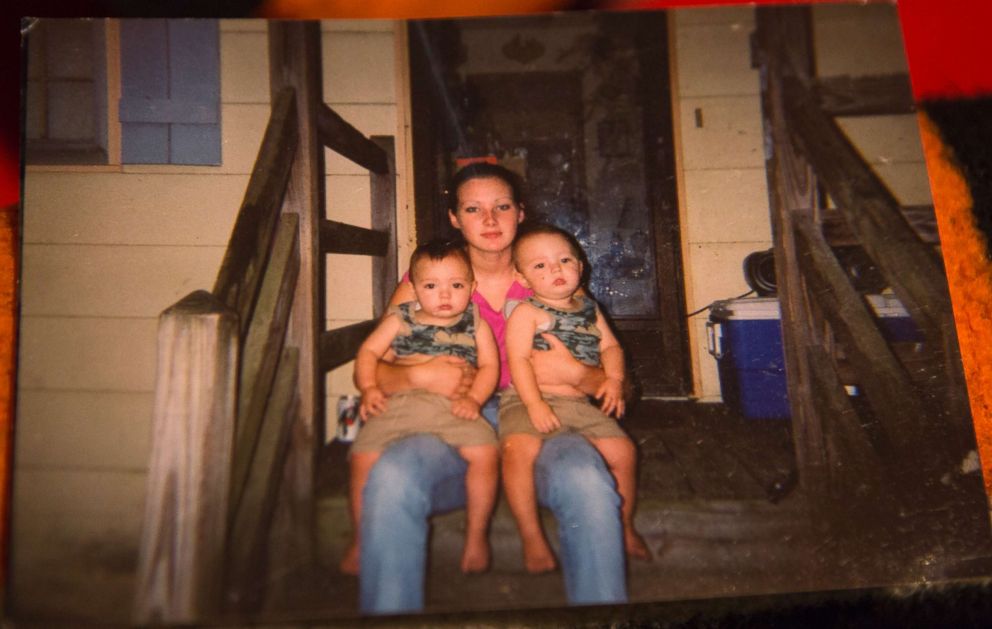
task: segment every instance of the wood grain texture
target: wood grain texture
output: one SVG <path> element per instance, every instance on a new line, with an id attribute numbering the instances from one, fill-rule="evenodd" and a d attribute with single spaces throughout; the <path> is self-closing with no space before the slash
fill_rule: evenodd
<path id="1" fill-rule="evenodd" d="M 231 511 L 233 515 L 238 512 L 240 500 L 261 432 L 265 430 L 263 419 L 272 393 L 273 381 L 286 334 L 291 305 L 299 270 L 298 233 L 298 217 L 294 214 L 282 214 L 280 218 L 271 255 L 263 277 L 259 296 L 241 353 L 239 385 L 238 417 L 233 459 Z"/>
<path id="2" fill-rule="evenodd" d="M 286 89 L 273 94 L 273 109 L 231 237 L 213 289 L 218 298 L 238 313 L 242 337 L 246 332 L 261 280 L 261 275 L 268 257 L 279 211 L 287 188 L 292 161 L 298 142 L 297 116 L 293 89 Z"/>
<path id="3" fill-rule="evenodd" d="M 922 445 L 920 427 L 925 425 L 925 408 L 906 371 L 882 336 L 861 296 L 856 292 L 810 217 L 794 214 L 793 219 L 796 233 L 797 259 L 811 295 L 815 296 L 827 320 L 851 360 L 851 364 L 877 416 L 883 424 L 887 436 L 899 451 L 906 454 L 919 451 L 916 447 Z"/>
<path id="4" fill-rule="evenodd" d="M 134 618 L 138 623 L 179 623 L 200 621 L 217 613 L 221 602 L 232 440 L 235 419 L 238 331 L 236 314 L 209 293 L 197 290 L 167 310 L 160 316 L 158 338 L 159 354 L 153 422 L 153 439 L 144 524 L 141 541 Z"/>
<path id="5" fill-rule="evenodd" d="M 950 312 L 950 303 L 943 269 L 934 250 L 921 242 L 899 210 L 899 204 L 833 120 L 817 109 L 815 101 L 807 89 L 797 80 L 790 80 L 785 87 L 786 113 L 796 141 L 845 217 L 849 226 L 890 284 L 926 338 L 938 346 L 943 344 L 942 319 L 944 313 Z"/>
<path id="6" fill-rule="evenodd" d="M 317 127 L 319 140 L 324 145 L 353 162 L 375 173 L 386 174 L 390 173 L 389 162 L 387 156 L 380 146 L 365 136 L 324 103 L 317 108 Z"/>
<path id="7" fill-rule="evenodd" d="M 817 79 L 813 85 L 814 95 L 822 111 L 832 116 L 853 116 L 910 114 L 916 111 L 912 95 L 909 76 L 905 74 L 823 77 Z"/>
<path id="8" fill-rule="evenodd" d="M 301 414 L 310 423 L 316 422 L 322 408 L 322 380 L 316 377 L 316 347 L 322 314 L 319 296 L 323 265 L 318 246 L 319 222 L 324 214 L 323 152 L 318 143 L 316 123 L 321 94 L 320 28 L 317 22 L 273 22 L 268 25 L 270 88 L 274 100 L 287 87 L 291 87 L 295 98 L 294 105 L 299 140 L 293 160 L 293 166 L 283 206 L 283 212 L 293 212 L 299 214 L 300 270 L 292 311 L 289 336 L 290 343 L 300 349 L 300 385 Z"/>
<path id="9" fill-rule="evenodd" d="M 284 488 L 275 518 L 275 522 L 284 522 L 283 534 L 274 539 L 269 555 L 275 559 L 269 565 L 270 574 L 285 574 L 296 566 L 313 562 L 313 470 L 319 431 L 324 421 L 324 377 L 318 372 L 317 347 L 324 316 L 325 263 L 319 249 L 319 223 L 325 212 L 324 152 L 318 141 L 317 112 L 321 104 L 321 35 L 319 22 L 269 22 L 268 27 L 270 90 L 274 99 L 286 86 L 294 89 L 299 141 L 282 211 L 299 214 L 300 267 L 291 313 L 286 343 L 299 349 L 299 370 L 297 384 L 299 406 L 286 466 L 298 471 Z"/>
<path id="10" fill-rule="evenodd" d="M 940 243 L 933 205 L 913 205 L 900 207 L 900 211 L 907 221 L 914 232 L 921 241 L 929 245 L 936 245 Z M 830 245 L 834 247 L 858 245 L 860 241 L 848 226 L 843 214 L 839 209 L 823 209 L 821 216 L 821 226 L 825 238 Z"/>
<path id="11" fill-rule="evenodd" d="M 353 359 L 358 348 L 375 327 L 377 320 L 370 320 L 335 329 L 326 331 L 322 335 L 320 341 L 320 367 L 322 371 L 328 371 Z"/>
<path id="12" fill-rule="evenodd" d="M 296 381 L 298 377 L 298 349 L 286 346 L 282 352 L 249 468 L 244 489 L 234 511 L 227 555 L 227 572 L 226 603 L 228 607 L 242 611 L 256 611 L 262 602 L 266 584 L 265 557 L 266 546 L 286 458 L 286 450 L 292 425 L 296 418 Z"/>
<path id="13" fill-rule="evenodd" d="M 326 253 L 348 254 L 377 256 L 385 256 L 388 251 L 390 236 L 387 232 L 364 228 L 331 220 L 323 220 L 320 224 L 320 234 L 321 252 Z"/>
<path id="14" fill-rule="evenodd" d="M 758 8 L 756 12 L 755 61 L 764 67 L 767 82 L 762 94 L 762 107 L 766 144 L 766 163 L 777 282 L 780 304 L 784 355 L 799 476 L 801 484 L 815 496 L 827 490 L 828 473 L 822 419 L 813 399 L 809 367 L 800 349 L 812 333 L 802 279 L 799 273 L 790 214 L 797 210 L 808 210 L 816 206 L 816 181 L 808 162 L 795 148 L 791 132 L 785 121 L 785 99 L 783 84 L 786 76 L 810 77 L 813 68 L 810 12 L 808 8 Z"/>
<path id="15" fill-rule="evenodd" d="M 824 422 L 824 430 L 832 494 L 836 496 L 854 496 L 867 487 L 875 489 L 882 484 L 882 467 L 878 452 L 862 425 L 862 421 L 837 373 L 833 360 L 823 348 L 812 346 L 807 353 L 815 400 L 819 407 L 825 409 L 828 420 Z"/>
<path id="16" fill-rule="evenodd" d="M 373 229 L 388 235 L 385 252 L 372 260 L 372 273 L 373 281 L 372 290 L 373 316 L 378 319 L 384 312 L 389 299 L 398 281 L 397 274 L 397 227 L 396 192 L 397 178 L 395 168 L 395 152 L 393 137 L 373 137 L 372 140 L 380 149 L 386 157 L 386 168 L 384 172 L 374 171 L 370 173 L 371 185 L 371 224 Z"/>

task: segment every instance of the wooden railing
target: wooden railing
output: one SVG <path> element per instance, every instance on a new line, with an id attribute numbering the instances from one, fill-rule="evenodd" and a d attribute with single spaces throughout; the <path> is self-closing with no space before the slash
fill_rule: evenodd
<path id="1" fill-rule="evenodd" d="M 188 623 L 258 609 L 274 582 L 311 561 L 308 546 L 313 537 L 312 474 L 316 435 L 323 424 L 322 379 L 328 369 L 349 360 L 372 325 L 372 321 L 321 333 L 315 323 L 325 316 L 324 253 L 360 253 L 374 256 L 373 314 L 380 314 L 396 281 L 395 186 L 391 138 L 368 139 L 320 102 L 320 31 L 317 23 L 273 22 L 269 29 L 272 112 L 213 291 L 196 291 L 163 312 L 159 319 L 158 358 L 151 460 L 134 611 L 138 623 Z M 324 219 L 323 145 L 370 170 L 372 230 Z"/>
<path id="2" fill-rule="evenodd" d="M 298 372 L 294 347 L 283 348 L 289 311 L 299 267 L 298 215 L 280 213 L 298 141 L 295 95 L 289 88 L 278 96 L 213 291 L 196 291 L 162 313 L 159 324 L 157 381 L 153 421 L 152 454 L 134 614 L 139 622 L 191 622 L 221 611 L 228 582 L 226 564 L 244 569 L 258 556 L 271 508 L 281 444 L 285 442 Z"/>
<path id="3" fill-rule="evenodd" d="M 901 475 L 899 486 L 919 486 L 911 481 L 940 478 L 937 467 L 964 456 L 969 413 L 945 277 L 937 250 L 932 206 L 902 207 L 836 123 L 835 116 L 911 114 L 914 108 L 907 76 L 815 77 L 810 9 L 806 8 L 758 8 L 754 59 L 762 74 L 769 193 L 786 362 L 800 477 L 815 496 L 851 496 L 853 488 Z M 901 344 L 886 341 L 877 320 L 836 254 L 835 247 L 860 246 L 904 305 L 924 340 L 913 349 L 926 360 L 910 358 Z M 856 385 L 866 405 L 851 399 L 844 385 Z M 824 207 L 827 194 L 837 207 Z"/>

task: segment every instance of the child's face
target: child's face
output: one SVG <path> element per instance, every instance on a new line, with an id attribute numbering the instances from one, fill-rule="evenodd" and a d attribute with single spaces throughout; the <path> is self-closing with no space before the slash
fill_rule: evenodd
<path id="1" fill-rule="evenodd" d="M 461 258 L 454 256 L 449 256 L 439 260 L 433 260 L 429 258 L 423 258 L 416 263 L 412 278 L 415 295 L 423 313 L 435 318 L 451 318 L 462 314 L 468 306 L 475 283 L 470 277 L 469 269 Z"/>
<path id="2" fill-rule="evenodd" d="M 533 234 L 519 244 L 516 253 L 518 268 L 517 272 L 523 284 L 532 289 L 538 297 L 557 300 L 570 298 L 578 288 L 581 280 L 583 267 L 568 241 L 562 236 L 555 234 Z"/>

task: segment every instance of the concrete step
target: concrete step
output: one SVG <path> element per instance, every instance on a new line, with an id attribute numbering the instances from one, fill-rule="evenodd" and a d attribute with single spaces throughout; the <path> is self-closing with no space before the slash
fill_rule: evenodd
<path id="1" fill-rule="evenodd" d="M 640 505 L 635 522 L 655 557 L 651 562 L 632 561 L 628 567 L 628 585 L 631 601 L 652 601 L 735 595 L 754 592 L 782 592 L 816 588 L 814 583 L 805 584 L 800 576 L 807 572 L 813 537 L 804 511 L 796 501 L 773 504 L 763 501 L 720 501 L 665 503 L 647 501 Z M 458 568 L 465 522 L 463 510 L 433 518 L 428 586 L 428 610 L 435 611 L 514 609 L 563 606 L 566 602 L 560 572 L 533 576 L 523 569 L 521 547 L 514 520 L 505 499 L 499 501 L 489 532 L 493 555 L 492 570 L 480 575 L 462 575 Z M 350 536 L 345 499 L 338 497 L 321 499 L 318 511 L 320 526 L 319 552 L 324 568 L 334 570 Z M 542 521 L 553 548 L 558 548 L 555 519 L 542 509 Z"/>

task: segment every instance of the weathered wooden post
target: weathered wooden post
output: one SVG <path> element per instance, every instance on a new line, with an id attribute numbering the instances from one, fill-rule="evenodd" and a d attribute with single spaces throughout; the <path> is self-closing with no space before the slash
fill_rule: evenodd
<path id="1" fill-rule="evenodd" d="M 232 447 L 237 398 L 238 317 L 207 291 L 196 291 L 162 313 L 159 320 L 156 392 L 153 420 L 153 439 L 144 524 L 141 541 L 134 620 L 139 623 L 186 623 L 201 620 L 219 611 L 221 605 Z"/>

